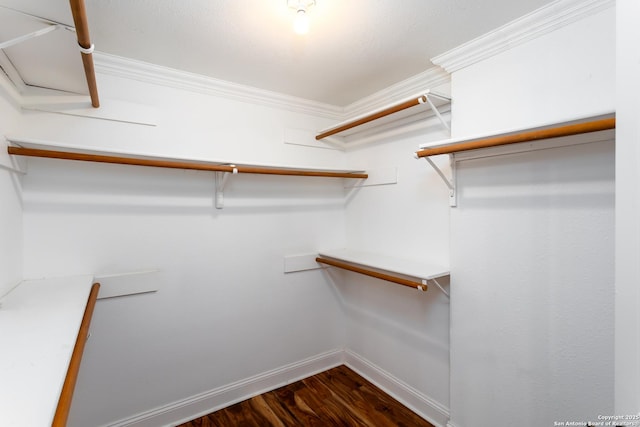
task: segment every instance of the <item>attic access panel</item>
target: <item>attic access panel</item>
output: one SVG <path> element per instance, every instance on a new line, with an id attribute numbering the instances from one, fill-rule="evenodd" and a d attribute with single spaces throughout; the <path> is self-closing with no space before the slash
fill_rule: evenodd
<path id="1" fill-rule="evenodd" d="M 62 25 L 59 29 L 21 42 L 0 50 L 0 66 L 20 93 L 24 95 L 33 95 L 41 92 L 40 88 L 85 95 L 89 94 L 87 86 L 75 31 Z M 0 42 L 5 42 L 50 27 L 55 23 L 19 12 L 11 9 L 0 7 Z"/>

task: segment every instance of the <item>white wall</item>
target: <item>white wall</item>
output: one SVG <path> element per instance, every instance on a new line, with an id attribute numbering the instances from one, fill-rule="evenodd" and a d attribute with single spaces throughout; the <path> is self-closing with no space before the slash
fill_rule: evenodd
<path id="1" fill-rule="evenodd" d="M 452 82 L 453 113 L 452 136 L 457 137 L 494 132 L 506 129 L 531 127 L 540 124 L 558 122 L 579 117 L 614 112 L 615 105 L 615 11 L 610 8 L 595 15 L 589 16 L 579 21 L 453 73 Z"/>
<path id="2" fill-rule="evenodd" d="M 319 179 L 238 176 L 228 185 L 226 209 L 213 209 L 213 176 L 207 173 L 33 159 L 25 183 L 24 228 L 18 196 L 9 175 L 0 170 L 0 186 L 2 230 L 0 286 L 21 277 L 19 247 L 23 227 L 25 277 L 93 272 L 117 272 L 159 267 L 159 293 L 102 300 L 97 306 L 69 425 L 103 425 L 344 346 L 387 372 L 445 411 L 450 407 L 452 425 L 459 427 L 504 424 L 538 425 L 613 412 L 613 153 L 611 142 L 534 153 L 460 162 L 460 205 L 451 212 L 452 317 L 449 323 L 449 301 L 433 287 L 426 294 L 347 273 L 332 272 L 333 284 L 319 271 L 282 275 L 282 256 L 342 246 L 449 263 L 449 212 L 446 187 L 426 164 L 411 157 L 418 144 L 445 137 L 434 123 L 427 136 L 404 136 L 353 150 L 348 154 L 281 144 L 284 127 L 318 129 L 333 121 L 308 115 L 99 74 L 103 106 L 110 98 L 137 103 L 158 117 L 157 128 L 26 111 L 19 129 L 14 129 L 18 114 L 0 97 L 0 131 L 88 146 L 182 156 L 222 158 L 238 162 L 290 162 L 305 166 L 365 165 L 369 168 L 399 166 L 400 178 L 398 185 L 363 188 L 344 209 L 336 200 L 343 195 L 340 183 Z M 454 137 L 614 110 L 614 12 L 608 10 L 453 74 Z M 640 327 L 631 326 L 617 338 L 634 340 Z M 637 296 L 633 269 L 623 289 Z M 638 404 L 620 397 L 620 412 Z M 627 227 L 634 227 L 635 207 L 629 206 Z M 638 383 L 631 380 L 616 390 L 620 394 Z M 638 366 L 632 354 L 624 366 Z M 446 158 L 436 159 L 446 170 Z"/>
<path id="3" fill-rule="evenodd" d="M 617 84 L 616 175 L 616 190 L 619 195 L 616 199 L 616 371 L 616 404 L 615 413 L 621 415 L 640 414 L 640 309 L 640 265 L 638 261 L 640 257 L 640 190 L 638 186 L 640 179 L 640 98 L 640 53 L 637 48 L 640 38 L 640 29 L 637 24 L 637 17 L 640 13 L 640 3 L 634 0 L 618 0 L 616 22 Z"/>
<path id="4" fill-rule="evenodd" d="M 333 290 L 319 270 L 283 275 L 283 256 L 343 245 L 345 233 L 342 180 L 316 178 L 239 175 L 231 177 L 225 193 L 225 209 L 214 208 L 214 178 L 212 173 L 38 159 L 29 159 L 30 172 L 25 179 L 24 243 L 26 277 L 83 273 L 108 273 L 160 268 L 157 293 L 100 300 L 97 305 L 70 418 L 70 426 L 103 425 L 237 382 L 344 346 L 343 315 Z M 310 148 L 282 144 L 284 127 L 324 126 L 325 122 L 303 114 L 99 75 L 103 105 L 112 97 L 156 107 L 160 117 L 157 128 L 45 113 L 28 113 L 24 118 L 23 136 L 81 145 L 121 148 L 167 155 L 225 158 L 239 163 L 256 161 L 339 167 L 344 165 L 343 153 L 327 150 L 309 155 Z"/>
<path id="5" fill-rule="evenodd" d="M 442 423 L 442 413 L 448 412 L 449 400 L 449 301 L 434 285 L 425 293 L 386 282 L 351 273 L 335 276 L 347 314 L 347 329 L 349 349 L 420 393 L 426 403 L 413 408 L 436 422 Z M 395 137 L 348 151 L 349 160 L 355 164 L 365 162 L 367 170 L 398 167 L 398 184 L 362 188 L 347 205 L 347 244 L 351 248 L 417 260 L 447 267 L 449 263 L 449 220 L 448 191 L 445 185 L 425 161 L 416 160 L 413 155 L 420 143 L 448 138 L 448 134 L 435 118 L 430 118 L 427 130 L 418 134 Z M 449 166 L 444 158 L 443 168 L 446 172 Z"/>
<path id="6" fill-rule="evenodd" d="M 600 143 L 461 161 L 458 170 L 458 206 L 451 213 L 451 424 L 458 427 L 494 425 L 553 425 L 553 421 L 597 421 L 597 415 L 613 414 L 614 206 L 614 142 Z M 611 8 L 452 74 L 454 135 L 461 136 L 517 127 L 527 127 L 615 109 L 615 10 Z"/>
<path id="7" fill-rule="evenodd" d="M 0 295 L 0 299 L 22 279 L 22 232 L 21 175 L 9 171 L 0 167 Z M 4 136 L 14 131 L 19 114 L 15 106 L 9 103 L 0 88 L 0 133 L 4 141 Z M 6 150 L 7 143 L 2 143 L 0 147 L 0 164 L 11 167 L 21 167 L 15 159 L 11 159 Z"/>

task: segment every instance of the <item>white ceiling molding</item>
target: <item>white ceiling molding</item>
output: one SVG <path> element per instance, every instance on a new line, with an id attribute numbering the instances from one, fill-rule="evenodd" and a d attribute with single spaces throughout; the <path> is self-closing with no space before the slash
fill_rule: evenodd
<path id="1" fill-rule="evenodd" d="M 558 0 L 492 31 L 431 59 L 432 63 L 440 66 L 448 72 L 451 73 L 495 55 L 525 42 L 539 37 L 585 17 L 615 6 L 615 0 Z"/>
<path id="2" fill-rule="evenodd" d="M 99 52 L 95 52 L 94 57 L 97 73 L 150 83 L 154 84 L 247 102 L 281 108 L 291 111 L 333 119 L 340 120 L 374 109 L 398 99 L 407 98 L 424 90 L 450 84 L 450 75 L 439 67 L 434 67 L 355 102 L 345 107 L 327 104 L 213 78 Z"/>
<path id="3" fill-rule="evenodd" d="M 427 89 L 432 89 L 441 86 L 445 95 L 449 93 L 450 75 L 439 67 L 433 67 L 419 74 L 404 80 L 344 107 L 317 102 L 217 79 L 98 52 L 94 52 L 94 59 L 97 72 L 103 74 L 190 91 L 285 109 L 296 112 L 338 120 L 344 120 L 401 99 L 407 98 Z M 72 94 L 38 88 L 42 93 L 20 93 L 15 84 L 6 74 L 0 72 L 0 86 L 18 107 L 47 111 L 58 105 L 85 103 L 89 96 Z"/>
<path id="4" fill-rule="evenodd" d="M 344 107 L 344 118 L 352 117 L 360 115 L 382 107 L 389 104 L 418 94 L 428 89 L 433 89 L 446 95 L 449 95 L 450 89 L 450 75 L 440 67 L 431 67 L 425 71 L 388 87 L 373 94 Z M 443 87 L 442 90 L 437 90 L 438 87 Z"/>
<path id="5" fill-rule="evenodd" d="M 97 73 L 135 80 L 148 83 L 222 97 L 257 104 L 281 108 L 300 113 L 309 114 L 334 119 L 341 119 L 343 115 L 343 108 L 244 85 L 147 63 L 95 51 L 94 58 Z"/>

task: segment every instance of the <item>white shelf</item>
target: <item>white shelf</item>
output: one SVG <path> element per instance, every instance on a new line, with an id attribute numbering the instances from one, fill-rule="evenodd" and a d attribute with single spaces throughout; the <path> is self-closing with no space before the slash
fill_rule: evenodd
<path id="1" fill-rule="evenodd" d="M 120 157 L 130 159 L 137 159 L 157 161 L 175 161 L 195 164 L 218 165 L 233 165 L 271 169 L 298 170 L 313 172 L 348 173 L 358 173 L 363 170 L 352 170 L 336 168 L 306 167 L 302 167 L 291 165 L 268 163 L 240 163 L 228 160 L 211 158 L 198 158 L 183 156 L 167 156 L 160 153 L 146 152 L 142 152 L 130 150 L 114 150 L 110 148 L 100 147 L 82 147 L 75 145 L 52 141 L 7 135 L 5 138 L 14 145 L 18 147 L 41 150 L 61 151 L 61 152 L 93 155 L 100 156 L 109 156 Z"/>
<path id="2" fill-rule="evenodd" d="M 93 282 L 91 275 L 23 281 L 0 301 L 0 426 L 38 427 L 51 425 L 74 348 Z"/>
<path id="3" fill-rule="evenodd" d="M 450 273 L 447 267 L 429 263 L 422 260 L 401 258 L 363 251 L 347 249 L 336 249 L 334 250 L 327 250 L 319 252 L 320 256 L 334 259 L 397 274 L 428 280 L 448 276 Z"/>
<path id="4" fill-rule="evenodd" d="M 117 152 L 110 150 L 103 150 L 89 149 L 38 140 L 21 139 L 13 137 L 6 138 L 15 145 L 7 148 L 9 154 L 19 156 L 48 158 L 136 166 L 206 171 L 215 173 L 215 206 L 219 209 L 224 208 L 224 192 L 229 177 L 239 173 L 309 177 L 342 178 L 361 180 L 367 179 L 368 175 L 361 171 L 350 171 L 331 169 L 304 168 L 287 166 L 279 166 L 264 164 L 240 164 L 236 162 L 225 162 L 217 160 L 174 158 L 163 157 L 131 152 Z"/>
<path id="5" fill-rule="evenodd" d="M 346 147 L 365 143 L 389 136 L 419 129 L 426 126 L 426 119 L 435 115 L 442 120 L 440 115 L 439 108 L 451 104 L 451 99 L 446 95 L 427 89 L 420 93 L 406 99 L 384 107 L 349 119 L 318 132 L 316 139 L 334 142 Z"/>
<path id="6" fill-rule="evenodd" d="M 504 137 L 523 133 L 551 129 L 571 125 L 611 118 L 615 117 L 615 112 L 604 112 L 601 114 L 586 116 L 574 117 L 564 120 L 556 122 L 545 122 L 526 128 L 510 128 L 498 130 L 490 133 L 477 134 L 426 143 L 418 145 L 420 150 L 449 147 L 453 147 L 459 144 L 500 137 Z"/>
<path id="7" fill-rule="evenodd" d="M 453 207 L 457 206 L 456 183 L 456 166 L 458 161 L 481 157 L 486 157 L 567 146 L 615 139 L 615 113 L 610 112 L 595 116 L 575 118 L 557 123 L 546 123 L 526 129 L 509 129 L 490 134 L 476 135 L 422 144 L 415 154 L 415 158 L 425 158 L 442 179 L 450 190 L 449 197 L 449 204 Z M 448 154 L 450 158 L 452 174 L 450 180 L 429 157 L 443 154 Z"/>

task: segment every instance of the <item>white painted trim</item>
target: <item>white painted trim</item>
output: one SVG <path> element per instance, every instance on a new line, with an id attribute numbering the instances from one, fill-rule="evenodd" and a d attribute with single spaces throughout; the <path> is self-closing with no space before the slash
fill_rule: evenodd
<path id="1" fill-rule="evenodd" d="M 97 73 L 188 91 L 289 110 L 297 113 L 310 114 L 339 121 L 380 107 L 396 100 L 406 98 L 427 88 L 431 89 L 443 87 L 440 91 L 449 92 L 450 75 L 437 66 L 399 82 L 346 106 L 338 106 L 314 101 L 205 76 L 95 51 L 93 56 Z M 64 104 L 86 102 L 89 96 L 59 92 L 52 96 L 21 93 L 26 87 L 22 81 L 11 81 L 6 74 L 0 81 L 10 97 L 21 106 L 33 109 L 41 109 L 50 104 Z"/>
<path id="2" fill-rule="evenodd" d="M 393 100 L 405 98 L 425 89 L 439 87 L 450 83 L 449 75 L 438 67 L 433 67 L 421 73 L 411 77 L 344 107 L 304 99 L 196 74 L 103 53 L 95 52 L 94 59 L 97 73 L 180 89 L 262 105 L 281 108 L 296 112 L 314 115 L 337 120 L 341 120 L 375 108 L 388 103 Z"/>
<path id="3" fill-rule="evenodd" d="M 449 409 L 440 403 L 436 401 L 397 378 L 351 350 L 345 349 L 345 365 L 383 390 L 388 394 L 416 413 L 436 426 L 444 427 L 447 423 L 449 418 Z"/>
<path id="4" fill-rule="evenodd" d="M 342 108 L 334 106 L 244 85 L 187 72 L 99 52 L 94 52 L 94 60 L 97 73 L 119 77 L 158 85 L 231 99 L 261 105 L 280 108 L 296 112 L 315 115 L 338 120 L 343 114 Z"/>
<path id="5" fill-rule="evenodd" d="M 154 409 L 116 422 L 108 425 L 108 427 L 143 427 L 174 426 L 223 408 L 285 385 L 308 377 L 343 364 L 344 354 L 343 349 L 337 349 L 297 362 L 221 387 L 178 401 Z"/>
<path id="6" fill-rule="evenodd" d="M 490 32 L 431 59 L 432 63 L 440 66 L 448 72 L 451 73 L 483 60 L 521 44 L 549 33 L 607 8 L 615 6 L 615 0 L 557 0 Z"/>
<path id="7" fill-rule="evenodd" d="M 297 362 L 178 401 L 114 422 L 102 427 L 168 427 L 180 424 L 277 388 L 344 364 L 377 386 L 422 417 L 438 427 L 444 427 L 449 417 L 449 409 L 398 379 L 354 352 L 347 349 L 335 349 L 301 361 Z"/>

